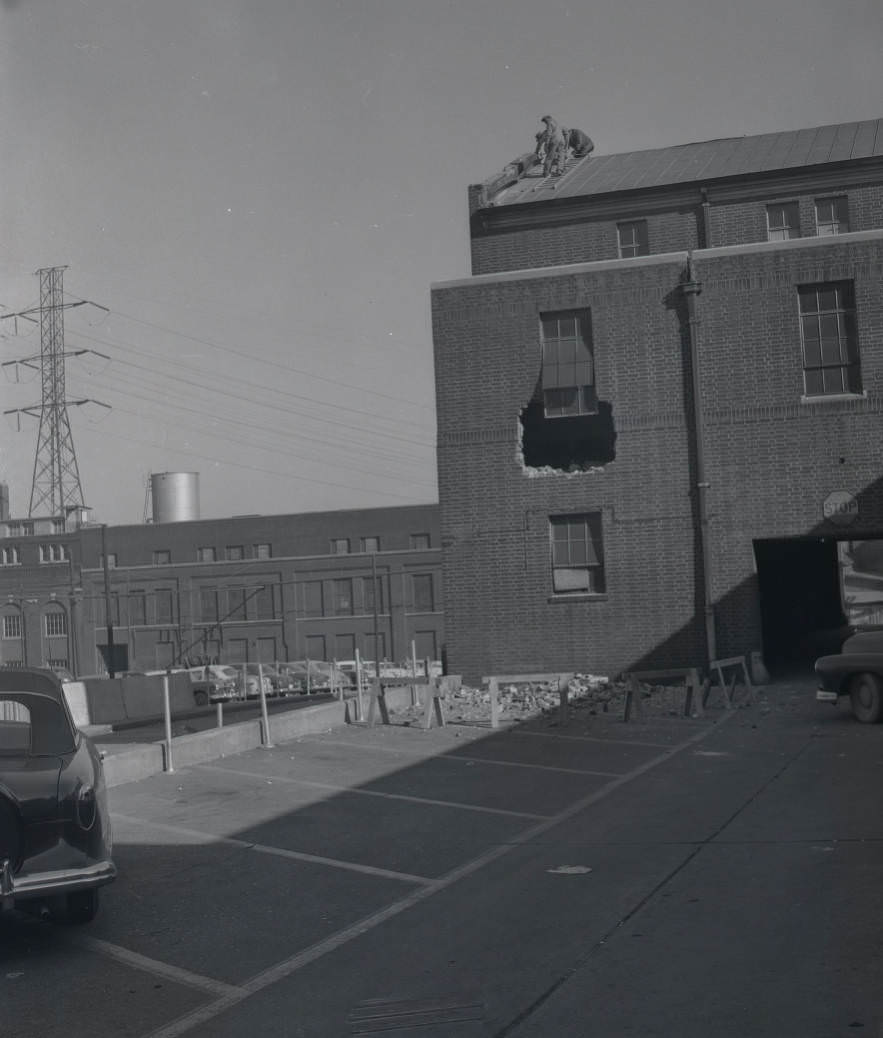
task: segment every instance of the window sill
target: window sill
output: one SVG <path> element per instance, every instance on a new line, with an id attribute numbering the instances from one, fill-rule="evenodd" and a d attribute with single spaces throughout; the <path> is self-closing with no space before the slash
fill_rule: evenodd
<path id="1" fill-rule="evenodd" d="M 547 598 L 547 602 L 551 604 L 556 604 L 576 602 L 606 602 L 608 599 L 608 593 L 590 593 L 579 593 L 565 594 L 567 593 L 553 594 Z"/>
<path id="2" fill-rule="evenodd" d="M 851 401 L 867 399 L 867 392 L 863 391 L 860 393 L 842 393 L 838 394 L 802 395 L 800 398 L 801 405 L 824 404 L 828 402 L 836 402 Z"/>

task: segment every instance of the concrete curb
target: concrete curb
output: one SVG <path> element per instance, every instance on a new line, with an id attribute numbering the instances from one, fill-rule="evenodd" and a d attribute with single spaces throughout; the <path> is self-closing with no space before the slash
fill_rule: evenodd
<path id="1" fill-rule="evenodd" d="M 257 719 L 177 737 L 172 740 L 172 765 L 176 769 L 205 762 L 229 755 L 241 753 L 262 746 L 262 722 Z M 164 771 L 165 746 L 163 741 L 134 745 L 115 752 L 117 747 L 112 744 L 102 746 L 100 737 L 95 740 L 98 747 L 105 750 L 104 770 L 107 787 L 112 787 L 139 780 Z M 274 743 L 290 741 L 304 735 L 328 730 L 345 724 L 344 704 L 340 700 L 283 713 L 270 714 L 270 733 Z"/>

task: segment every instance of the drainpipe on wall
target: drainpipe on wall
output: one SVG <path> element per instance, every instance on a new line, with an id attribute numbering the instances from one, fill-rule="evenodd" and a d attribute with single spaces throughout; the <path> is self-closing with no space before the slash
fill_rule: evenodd
<path id="1" fill-rule="evenodd" d="M 712 578 L 709 542 L 709 531 L 707 494 L 709 486 L 706 478 L 704 432 L 699 364 L 698 333 L 699 322 L 696 312 L 696 300 L 702 290 L 702 283 L 693 279 L 691 257 L 688 253 L 686 279 L 682 286 L 688 310 L 688 323 L 692 384 L 693 413 L 692 417 L 695 436 L 697 505 L 698 511 L 700 550 L 703 574 L 704 623 L 706 638 L 706 646 L 709 662 L 717 658 L 716 639 L 716 621 L 712 593 Z"/>
<path id="2" fill-rule="evenodd" d="M 712 241 L 711 228 L 710 203 L 708 197 L 708 189 L 703 187 L 700 190 L 702 201 L 702 230 L 703 238 L 701 248 L 711 248 L 713 244 Z"/>

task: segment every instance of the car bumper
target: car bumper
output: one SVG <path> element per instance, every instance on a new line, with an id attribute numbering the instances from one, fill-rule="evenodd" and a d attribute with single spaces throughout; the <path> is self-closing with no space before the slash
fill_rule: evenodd
<path id="1" fill-rule="evenodd" d="M 92 889 L 108 884 L 114 880 L 117 874 L 115 865 L 109 860 L 94 863 L 81 867 L 55 870 L 17 876 L 13 875 L 10 862 L 0 860 L 0 913 L 11 910 L 20 901 L 64 895 L 78 891 Z"/>
<path id="2" fill-rule="evenodd" d="M 836 703 L 838 699 L 838 693 L 823 688 L 819 688 L 816 692 L 816 700 L 819 702 Z"/>

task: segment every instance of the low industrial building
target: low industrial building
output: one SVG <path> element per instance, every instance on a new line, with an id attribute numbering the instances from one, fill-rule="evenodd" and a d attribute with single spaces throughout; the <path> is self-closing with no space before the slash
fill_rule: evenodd
<path id="1" fill-rule="evenodd" d="M 0 515 L 0 665 L 46 665 L 66 668 L 79 675 L 161 669 L 190 662 L 265 662 L 296 659 L 353 660 L 357 652 L 366 660 L 440 659 L 444 645 L 440 536 L 437 504 L 265 516 L 253 515 L 216 519 L 197 519 L 194 474 L 161 474 L 167 484 L 154 483 L 153 522 L 97 527 L 83 511 L 64 517 L 17 520 Z"/>
<path id="2" fill-rule="evenodd" d="M 438 457 L 448 667 L 468 678 L 521 670 L 579 670 L 600 673 L 687 666 L 760 650 L 773 671 L 805 664 L 850 618 L 874 616 L 883 578 L 870 543 L 883 534 L 880 446 L 883 428 L 883 120 L 870 121 L 570 160 L 561 175 L 544 177 L 530 152 L 491 179 L 468 189 L 473 275 L 432 286 L 432 304 L 438 420 Z M 844 567 L 862 594 L 842 595 Z"/>

